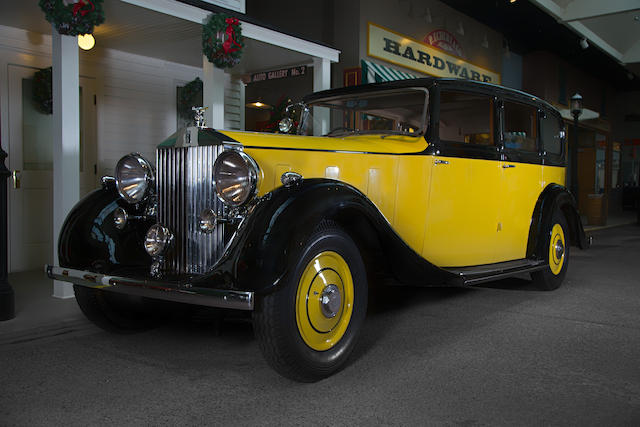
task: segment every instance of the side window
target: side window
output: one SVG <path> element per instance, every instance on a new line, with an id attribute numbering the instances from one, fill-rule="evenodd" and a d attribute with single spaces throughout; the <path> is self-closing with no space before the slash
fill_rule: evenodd
<path id="1" fill-rule="evenodd" d="M 537 152 L 536 135 L 537 128 L 536 123 L 536 108 L 528 105 L 508 101 L 504 101 L 504 142 L 505 148 L 513 149 L 530 152 Z"/>
<path id="2" fill-rule="evenodd" d="M 554 115 L 547 113 L 540 119 L 541 138 L 544 150 L 549 154 L 562 155 L 563 131 L 560 120 Z"/>
<path id="3" fill-rule="evenodd" d="M 442 91 L 440 97 L 439 135 L 441 140 L 481 145 L 494 145 L 493 130 L 493 110 L 492 97 L 460 92 Z"/>

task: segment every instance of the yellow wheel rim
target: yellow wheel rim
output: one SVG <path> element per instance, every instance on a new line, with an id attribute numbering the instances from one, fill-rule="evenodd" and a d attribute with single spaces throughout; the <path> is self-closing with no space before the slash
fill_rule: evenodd
<path id="1" fill-rule="evenodd" d="M 296 319 L 299 332 L 305 343 L 314 350 L 319 351 L 329 350 L 341 340 L 347 330 L 353 311 L 354 289 L 353 280 L 349 267 L 344 259 L 338 253 L 331 251 L 325 251 L 315 256 L 306 266 L 298 284 L 296 299 Z"/>
<path id="2" fill-rule="evenodd" d="M 564 233 L 562 228 L 559 224 L 555 224 L 552 229 L 549 250 L 549 264 L 551 271 L 554 275 L 560 274 L 564 263 L 565 255 L 565 245 L 566 243 Z"/>

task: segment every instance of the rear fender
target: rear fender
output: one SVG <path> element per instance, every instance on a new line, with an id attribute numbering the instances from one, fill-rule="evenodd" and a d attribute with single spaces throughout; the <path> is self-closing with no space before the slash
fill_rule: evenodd
<path id="1" fill-rule="evenodd" d="M 537 201 L 532 218 L 528 240 L 527 251 L 527 257 L 534 259 L 546 259 L 548 255 L 548 250 L 544 236 L 544 232 L 551 229 L 552 216 L 556 210 L 560 210 L 564 215 L 568 223 L 569 231 L 569 240 L 572 246 L 576 246 L 582 249 L 588 248 L 589 244 L 576 206 L 575 199 L 565 187 L 555 184 L 550 184 L 543 191 Z"/>

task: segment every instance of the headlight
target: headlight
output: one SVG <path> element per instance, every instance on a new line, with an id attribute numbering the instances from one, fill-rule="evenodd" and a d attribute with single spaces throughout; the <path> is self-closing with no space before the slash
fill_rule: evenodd
<path id="1" fill-rule="evenodd" d="M 225 203 L 231 206 L 236 207 L 241 206 L 253 197 L 257 193 L 257 189 L 259 173 L 259 168 L 253 159 L 243 152 L 235 150 L 228 150 L 219 155 L 215 162 L 213 176 L 218 197 Z"/>
<path id="2" fill-rule="evenodd" d="M 120 159 L 115 169 L 116 186 L 119 193 L 126 201 L 133 204 L 141 202 L 146 198 L 153 183 L 153 170 L 150 163 L 137 153 L 133 153 L 125 156 Z"/>

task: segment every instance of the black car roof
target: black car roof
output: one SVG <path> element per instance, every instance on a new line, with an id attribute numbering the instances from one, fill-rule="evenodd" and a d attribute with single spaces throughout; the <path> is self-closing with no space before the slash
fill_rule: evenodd
<path id="1" fill-rule="evenodd" d="M 494 84 L 470 80 L 451 78 L 427 77 L 423 78 L 400 80 L 359 85 L 321 91 L 310 94 L 303 98 L 303 103 L 309 103 L 317 101 L 321 99 L 347 95 L 355 95 L 372 91 L 390 89 L 398 89 L 414 87 L 422 87 L 429 88 L 436 84 L 451 89 L 461 89 L 471 90 L 485 94 L 501 96 L 539 106 L 553 111 L 559 115 L 557 109 L 547 102 L 535 96 L 522 91 Z"/>

